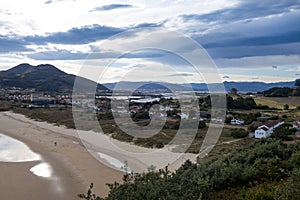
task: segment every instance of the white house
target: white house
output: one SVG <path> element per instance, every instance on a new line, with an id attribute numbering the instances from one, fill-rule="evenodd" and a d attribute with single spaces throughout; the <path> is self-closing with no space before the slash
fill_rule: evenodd
<path id="1" fill-rule="evenodd" d="M 236 119 L 232 119 L 230 123 L 233 125 L 243 125 L 244 124 L 244 120 Z"/>
<path id="2" fill-rule="evenodd" d="M 180 115 L 181 119 L 189 119 L 189 114 L 182 113 L 178 114 Z"/>
<path id="3" fill-rule="evenodd" d="M 293 128 L 298 129 L 296 130 L 300 131 L 300 120 L 293 122 L 292 127 Z"/>
<path id="4" fill-rule="evenodd" d="M 270 137 L 273 132 L 273 130 L 283 124 L 285 123 L 283 121 L 275 120 L 269 120 L 265 122 L 255 130 L 255 132 L 254 137 L 257 138 L 265 138 Z"/>

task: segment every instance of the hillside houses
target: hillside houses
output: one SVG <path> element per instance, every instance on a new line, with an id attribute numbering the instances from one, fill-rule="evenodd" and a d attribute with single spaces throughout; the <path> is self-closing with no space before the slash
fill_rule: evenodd
<path id="1" fill-rule="evenodd" d="M 279 127 L 281 125 L 285 123 L 283 121 L 275 120 L 268 120 L 268 121 L 261 123 L 261 124 L 255 131 L 254 137 L 257 138 L 266 138 L 271 136 L 275 128 Z"/>
<path id="2" fill-rule="evenodd" d="M 292 127 L 293 128 L 297 129 L 297 131 L 300 131 L 300 120 L 293 122 Z"/>
<path id="3" fill-rule="evenodd" d="M 240 119 L 232 119 L 230 123 L 230 124 L 235 125 L 244 125 L 245 121 Z"/>

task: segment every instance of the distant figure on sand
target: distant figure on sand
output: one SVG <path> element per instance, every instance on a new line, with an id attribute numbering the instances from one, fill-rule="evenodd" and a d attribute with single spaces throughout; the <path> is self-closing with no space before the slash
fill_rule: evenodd
<path id="1" fill-rule="evenodd" d="M 54 142 L 54 146 L 57 146 L 57 142 Z"/>

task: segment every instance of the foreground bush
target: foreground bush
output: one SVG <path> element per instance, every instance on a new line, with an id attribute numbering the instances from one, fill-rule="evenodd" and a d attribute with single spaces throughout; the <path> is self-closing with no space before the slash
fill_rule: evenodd
<path id="1" fill-rule="evenodd" d="M 194 164 L 187 160 L 176 172 L 172 173 L 166 169 L 156 172 L 152 171 L 142 174 L 128 174 L 124 176 L 124 182 L 121 184 L 117 183 L 109 184 L 110 189 L 110 193 L 105 199 L 109 200 L 112 199 L 216 199 L 215 195 L 223 191 L 235 191 L 233 195 L 229 199 L 261 199 L 265 197 L 264 199 L 294 199 L 291 196 L 299 193 L 300 173 L 298 169 L 300 166 L 300 162 L 294 162 L 299 158 L 300 152 L 300 143 L 293 145 L 288 145 L 284 144 L 279 140 L 269 139 L 260 141 L 237 150 L 230 155 L 220 159 L 215 159 L 199 164 Z M 275 189 L 264 189 L 269 187 L 262 187 L 267 184 L 271 184 L 280 185 Z M 280 187 L 284 182 L 288 182 L 285 187 Z M 222 199 L 226 199 L 226 195 L 221 195 Z M 247 190 L 242 192 L 243 188 Z"/>

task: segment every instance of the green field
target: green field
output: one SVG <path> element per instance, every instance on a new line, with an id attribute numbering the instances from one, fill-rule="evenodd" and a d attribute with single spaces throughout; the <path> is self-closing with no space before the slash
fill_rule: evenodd
<path id="1" fill-rule="evenodd" d="M 254 99 L 257 105 L 266 105 L 270 107 L 271 108 L 283 109 L 284 105 L 287 104 L 288 104 L 290 109 L 294 109 L 298 106 L 300 106 L 300 98 L 298 97 L 256 97 Z"/>

